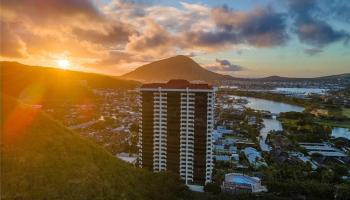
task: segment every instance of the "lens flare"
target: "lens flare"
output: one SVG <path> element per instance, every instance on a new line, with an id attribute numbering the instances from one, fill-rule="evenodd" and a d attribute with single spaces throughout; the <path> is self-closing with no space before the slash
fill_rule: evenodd
<path id="1" fill-rule="evenodd" d="M 5 112 L 5 116 L 3 129 L 4 133 L 2 140 L 3 144 L 8 145 L 14 144 L 16 142 L 23 140 L 28 132 L 28 127 L 29 129 L 37 117 L 39 113 L 40 109 L 33 109 L 31 106 L 27 105 L 22 105 L 22 104 L 8 98 L 4 98 L 4 104 L 6 107 L 7 111 Z"/>

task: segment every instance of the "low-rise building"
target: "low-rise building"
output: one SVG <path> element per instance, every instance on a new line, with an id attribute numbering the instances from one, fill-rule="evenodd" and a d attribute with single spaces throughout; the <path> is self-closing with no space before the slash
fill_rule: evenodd
<path id="1" fill-rule="evenodd" d="M 234 131 L 229 129 L 225 129 L 227 128 L 224 126 L 218 126 L 213 132 L 212 136 L 214 141 L 215 141 L 221 138 L 225 135 L 230 135 L 234 134 Z"/>
<path id="2" fill-rule="evenodd" d="M 138 157 L 137 156 L 137 155 L 126 153 L 123 152 L 118 154 L 115 156 L 122 160 L 128 163 L 135 165 Z"/>
<path id="3" fill-rule="evenodd" d="M 259 167 L 264 166 L 268 166 L 262 157 L 261 153 L 254 148 L 250 147 L 248 147 L 243 150 L 245 155 L 251 166 L 258 168 Z"/>
<path id="4" fill-rule="evenodd" d="M 319 154 L 325 157 L 349 157 L 344 152 L 339 149 L 332 147 L 330 144 L 326 143 L 299 143 L 300 146 L 304 148 L 305 148 L 309 155 L 315 154 Z"/>
<path id="5" fill-rule="evenodd" d="M 216 155 L 214 156 L 215 160 L 215 161 L 219 161 L 228 162 L 232 159 L 231 158 L 229 155 Z"/>
<path id="6" fill-rule="evenodd" d="M 240 154 L 234 153 L 230 155 L 214 155 L 215 161 L 220 161 L 224 162 L 237 163 L 239 162 L 239 155 Z"/>
<path id="7" fill-rule="evenodd" d="M 297 152 L 291 152 L 290 155 L 297 158 L 298 159 L 305 163 L 310 163 L 313 170 L 316 170 L 318 167 L 317 163 L 314 162 L 314 160 L 313 162 L 309 156 L 305 156 L 303 153 Z"/>
<path id="8" fill-rule="evenodd" d="M 231 193 L 242 192 L 247 192 L 256 193 L 263 192 L 267 192 L 267 188 L 266 187 L 261 185 L 261 181 L 260 178 L 256 177 L 251 177 L 243 174 L 237 173 L 230 173 L 225 175 L 225 178 L 223 182 L 221 187 L 222 191 Z"/>
<path id="9" fill-rule="evenodd" d="M 218 145 L 214 145 L 214 153 L 217 154 L 229 154 L 236 153 L 237 151 L 237 147 L 234 145 L 230 145 L 216 144 Z"/>

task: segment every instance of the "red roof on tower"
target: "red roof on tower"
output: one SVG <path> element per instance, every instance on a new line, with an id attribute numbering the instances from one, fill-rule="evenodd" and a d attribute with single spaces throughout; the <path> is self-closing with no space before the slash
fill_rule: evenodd
<path id="1" fill-rule="evenodd" d="M 174 80 L 170 80 L 166 83 L 157 83 L 143 84 L 141 88 L 156 88 L 160 87 L 164 89 L 187 89 L 185 88 L 194 89 L 212 89 L 214 88 L 210 85 L 206 83 L 190 83 L 189 81 L 181 79 L 172 79 Z"/>

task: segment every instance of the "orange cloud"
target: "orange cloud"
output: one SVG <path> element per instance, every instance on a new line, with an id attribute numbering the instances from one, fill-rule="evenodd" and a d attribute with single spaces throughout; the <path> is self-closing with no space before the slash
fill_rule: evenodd
<path id="1" fill-rule="evenodd" d="M 117 74 L 135 67 L 141 63 L 152 61 L 178 54 L 190 54 L 194 52 L 198 54 L 222 50 L 230 50 L 241 45 L 249 45 L 255 47 L 269 47 L 283 44 L 287 39 L 283 15 L 269 8 L 259 8 L 247 11 L 233 11 L 225 7 L 217 8 L 211 8 L 207 6 L 198 4 L 180 3 L 181 7 L 151 5 L 134 2 L 116 0 L 103 4 L 98 5 L 90 0 L 3 0 L 1 6 L 3 23 L 0 58 L 16 57 L 29 64 L 47 63 L 47 65 L 53 65 L 55 60 L 61 55 L 68 57 L 81 67 L 88 70 L 92 69 L 111 72 Z"/>
<path id="2" fill-rule="evenodd" d="M 7 57 L 21 58 L 27 56 L 26 49 L 26 45 L 21 39 L 15 32 L 11 30 L 7 22 L 0 21 L 1 32 L 0 49 L 0 54 Z"/>

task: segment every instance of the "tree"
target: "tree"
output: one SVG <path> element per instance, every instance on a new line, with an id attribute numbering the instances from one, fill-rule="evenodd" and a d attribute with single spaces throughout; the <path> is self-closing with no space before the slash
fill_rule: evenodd
<path id="1" fill-rule="evenodd" d="M 221 188 L 219 184 L 219 183 L 214 182 L 212 183 L 207 183 L 204 188 L 205 193 L 206 192 L 209 192 L 213 194 L 219 194 L 221 192 Z"/>
<path id="2" fill-rule="evenodd" d="M 342 184 L 344 185 L 340 185 L 336 187 L 335 198 L 335 199 L 340 200 L 349 200 L 350 198 L 350 184 Z"/>

